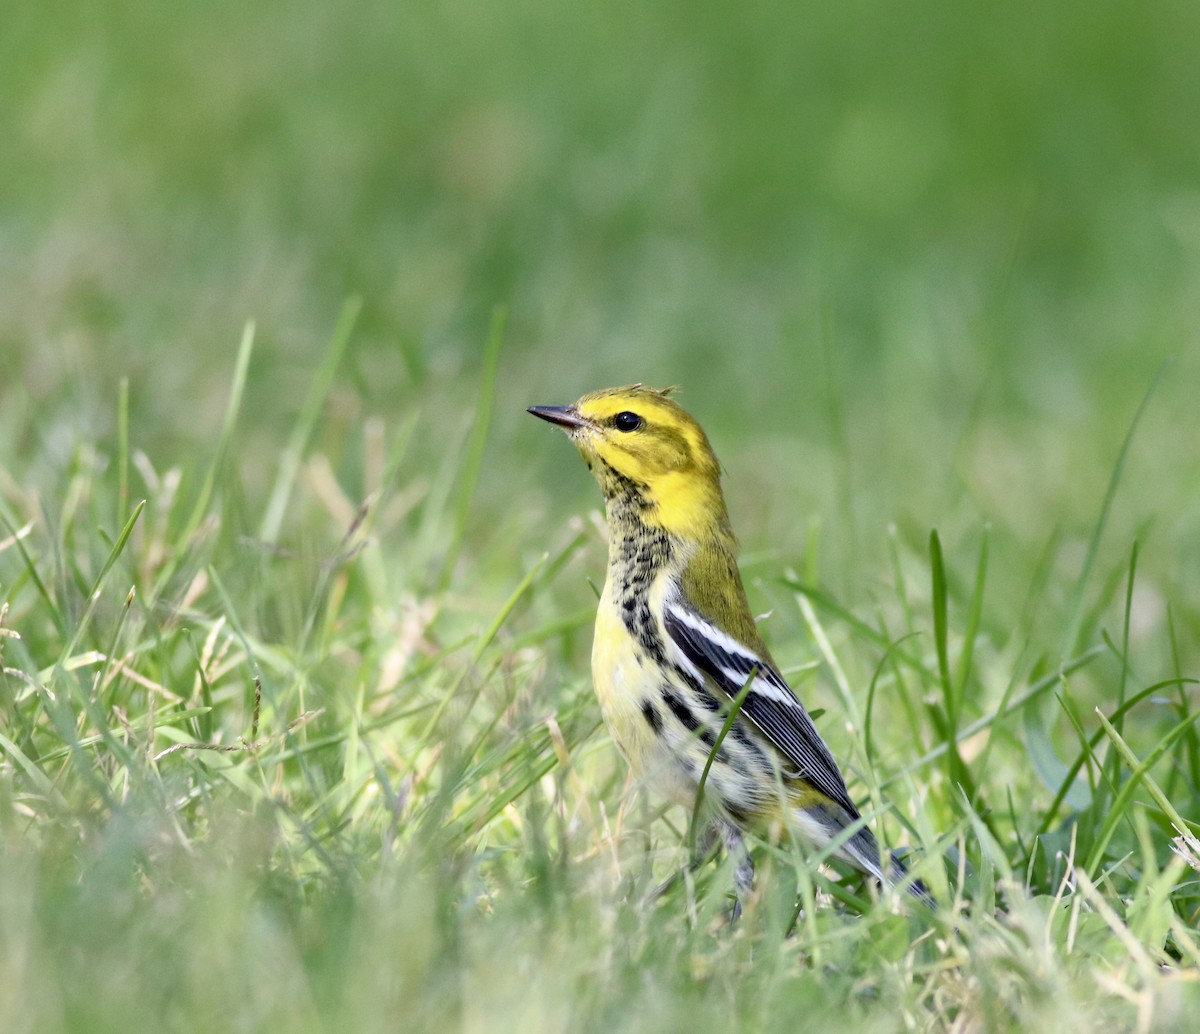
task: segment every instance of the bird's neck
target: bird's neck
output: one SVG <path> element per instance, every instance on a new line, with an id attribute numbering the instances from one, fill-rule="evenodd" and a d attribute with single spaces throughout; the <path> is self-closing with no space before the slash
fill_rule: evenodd
<path id="1" fill-rule="evenodd" d="M 691 493 L 671 485 L 671 494 L 667 495 L 618 476 L 604 484 L 606 517 L 610 536 L 610 557 L 612 561 L 650 577 L 665 563 L 682 559 L 699 548 L 708 547 L 731 553 L 736 548 L 719 486 L 714 493 Z"/>

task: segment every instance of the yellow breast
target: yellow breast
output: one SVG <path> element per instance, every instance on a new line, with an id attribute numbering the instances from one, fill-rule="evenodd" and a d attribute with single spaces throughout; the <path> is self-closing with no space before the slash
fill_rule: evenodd
<path id="1" fill-rule="evenodd" d="M 679 744 L 673 751 L 666 739 L 655 733 L 646 715 L 645 706 L 649 701 L 661 700 L 664 676 L 649 658 L 641 655 L 636 642 L 625 626 L 607 581 L 597 612 L 592 655 L 593 680 L 603 717 L 614 741 L 636 776 L 655 793 L 671 801 L 689 806 L 694 799 L 695 783 L 679 765 Z"/>
<path id="2" fill-rule="evenodd" d="M 658 691 L 657 676 L 653 669 L 640 661 L 635 641 L 625 628 L 607 583 L 598 608 L 592 654 L 593 679 L 603 717 L 618 747 L 639 775 L 643 771 L 647 753 L 653 751 L 655 737 L 643 713 L 643 703 Z"/>

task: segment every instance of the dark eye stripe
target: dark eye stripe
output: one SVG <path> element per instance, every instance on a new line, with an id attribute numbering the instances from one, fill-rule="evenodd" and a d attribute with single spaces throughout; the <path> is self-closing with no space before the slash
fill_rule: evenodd
<path id="1" fill-rule="evenodd" d="M 628 433 L 637 430 L 643 425 L 643 418 L 637 414 L 630 411 L 621 411 L 613 419 L 614 426 L 620 431 Z"/>

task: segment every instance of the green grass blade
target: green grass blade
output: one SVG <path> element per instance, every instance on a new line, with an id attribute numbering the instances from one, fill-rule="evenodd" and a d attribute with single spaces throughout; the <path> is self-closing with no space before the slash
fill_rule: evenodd
<path id="1" fill-rule="evenodd" d="M 1104 732 L 1113 744 L 1117 752 L 1130 770 L 1130 774 L 1122 785 L 1113 802 L 1085 866 L 1085 871 L 1093 875 L 1097 874 L 1108 845 L 1119 823 L 1128 818 L 1127 812 L 1140 785 L 1144 783 L 1147 791 L 1161 810 L 1166 813 L 1177 830 L 1182 833 L 1188 829 L 1188 825 L 1148 772 L 1182 736 L 1194 725 L 1194 719 L 1200 716 L 1199 711 L 1187 722 L 1175 726 L 1152 748 L 1143 761 L 1139 759 L 1098 707 L 1095 712 Z"/>
<path id="2" fill-rule="evenodd" d="M 1070 766 L 1066 768 L 1055 797 L 1043 817 L 1038 829 L 1038 835 L 1043 835 L 1057 822 L 1060 809 L 1088 756 L 1093 756 L 1104 733 L 1102 727 L 1092 735 Z M 1129 698 L 1109 720 L 1121 717 L 1140 703 L 1165 688 L 1175 685 L 1182 690 L 1183 684 L 1200 684 L 1200 680 L 1171 678 L 1151 685 Z M 1185 716 L 1185 721 L 1190 721 L 1190 716 Z"/>
<path id="3" fill-rule="evenodd" d="M 1171 364 L 1169 359 L 1160 367 L 1137 409 L 1126 434 L 1109 480 L 1098 518 L 1089 541 L 1084 561 L 1076 586 L 1062 643 L 1062 654 L 1064 658 L 1076 655 L 1079 651 L 1083 627 L 1087 586 L 1096 562 L 1099 546 L 1137 429 L 1148 404 Z"/>
<path id="4" fill-rule="evenodd" d="M 109 572 L 123 552 L 136 525 L 146 506 L 146 500 L 141 500 L 136 506 L 120 532 L 87 594 L 87 605 L 82 616 L 77 623 L 74 631 L 60 655 L 58 663 L 62 664 L 73 654 L 88 625 L 99 601 L 102 587 Z"/>
<path id="5" fill-rule="evenodd" d="M 919 633 L 911 633 L 896 641 L 893 648 L 889 648 L 876 664 L 868 688 L 866 709 L 864 719 L 864 747 L 869 767 L 874 768 L 875 754 L 872 732 L 873 709 L 880 677 L 885 667 L 893 663 L 892 658 L 894 650 L 899 648 L 900 644 L 909 638 L 915 637 Z M 905 700 L 908 694 L 903 694 Z"/>
<path id="6" fill-rule="evenodd" d="M 952 736 L 957 723 L 958 708 L 950 672 L 948 649 L 948 615 L 946 575 L 942 550 L 938 534 L 935 528 L 930 534 L 929 545 L 931 568 L 932 607 L 935 646 L 945 711 L 949 724 L 949 731 Z"/>
<path id="7" fill-rule="evenodd" d="M 117 521 L 127 512 L 129 491 L 128 480 L 129 458 L 129 377 L 122 377 L 119 383 L 117 433 L 117 508 L 115 516 Z"/>
<path id="8" fill-rule="evenodd" d="M 0 518 L 11 541 L 21 556 L 25 572 L 35 587 L 60 636 L 67 637 L 67 621 L 65 615 L 43 580 L 37 566 L 25 545 L 25 540 L 33 526 L 32 521 L 19 529 L 11 514 L 0 499 Z"/>
<path id="9" fill-rule="evenodd" d="M 1097 645 L 1064 665 L 1061 673 L 1055 672 L 1038 680 L 1022 693 L 1014 697 L 1002 708 L 998 708 L 958 730 L 957 741 L 961 742 L 992 726 L 998 721 L 1021 710 L 1025 706 L 1040 699 L 1059 682 L 1062 675 L 1070 674 L 1080 669 L 1103 652 L 1103 647 Z M 884 787 L 937 761 L 949 750 L 949 744 L 942 742 L 918 759 L 884 781 Z"/>
<path id="10" fill-rule="evenodd" d="M 850 627 L 853 632 L 885 652 L 891 648 L 893 643 L 890 637 L 861 619 L 829 593 L 810 584 L 786 576 L 776 580 L 782 585 L 812 601 L 815 607 Z M 899 650 L 893 654 L 909 668 L 924 677 L 928 675 L 926 667 L 917 656 L 907 651 Z M 910 623 L 907 628 L 909 633 L 917 631 Z"/>
<path id="11" fill-rule="evenodd" d="M 30 758 L 10 739 L 0 731 L 0 746 L 25 774 L 36 791 L 48 799 L 56 808 L 66 812 L 69 807 L 68 803 L 42 770 L 39 764 Z"/>
<path id="12" fill-rule="evenodd" d="M 951 786 L 961 787 L 969 800 L 976 800 L 975 783 L 958 749 L 959 738 L 960 700 L 950 671 L 948 639 L 948 597 L 946 573 L 940 539 L 935 528 L 930 535 L 929 544 L 931 567 L 932 601 L 935 645 L 940 683 L 942 689 L 944 726 L 940 731 L 946 747 L 947 775 Z M 981 579 L 976 589 L 982 592 Z"/>
<path id="13" fill-rule="evenodd" d="M 1175 676 L 1179 700 L 1177 710 L 1180 722 L 1188 722 L 1191 712 L 1191 706 L 1185 688 L 1186 681 L 1182 675 L 1182 665 L 1173 609 L 1168 604 L 1166 616 L 1172 666 Z M 1194 732 L 1186 738 L 1186 764 L 1181 775 L 1189 780 L 1192 787 L 1200 787 L 1200 737 Z"/>
<path id="14" fill-rule="evenodd" d="M 976 576 L 968 613 L 968 619 L 961 652 L 953 681 L 956 704 L 956 714 L 960 711 L 965 698 L 967 685 L 970 678 L 975 646 L 981 624 L 984 592 L 987 576 L 989 549 L 989 527 L 985 525 L 982 532 L 979 556 L 977 564 Z"/>
<path id="15" fill-rule="evenodd" d="M 743 687 L 731 702 L 728 713 L 708 754 L 697 787 L 689 821 L 689 853 L 694 860 L 696 859 L 697 840 L 700 828 L 700 819 L 703 809 L 706 784 L 715 757 L 737 718 L 743 704 L 757 676 L 758 668 L 753 668 L 748 675 Z"/>
<path id="16" fill-rule="evenodd" d="M 463 463 L 459 493 L 454 512 L 452 537 L 446 552 L 438 584 L 443 592 L 449 584 L 462 547 L 474 494 L 483 460 L 494 398 L 496 377 L 507 319 L 507 309 L 500 307 L 494 311 L 484 351 L 482 374 L 477 398 L 474 421 L 466 447 L 466 457 Z"/>
<path id="17" fill-rule="evenodd" d="M 251 321 L 245 325 L 239 345 L 224 418 L 212 460 L 207 469 L 203 483 L 181 537 L 181 541 L 188 542 L 208 513 L 217 482 L 222 474 L 233 438 L 241 409 L 255 336 L 255 323 Z"/>
<path id="18" fill-rule="evenodd" d="M 533 584 L 545 566 L 549 558 L 549 553 L 544 553 L 524 577 L 505 602 L 488 628 L 481 637 L 475 651 L 475 662 L 479 661 L 517 605 Z"/>
<path id="19" fill-rule="evenodd" d="M 361 300 L 352 297 L 343 306 L 326 352 L 314 376 L 279 462 L 279 467 L 258 532 L 258 538 L 265 542 L 277 542 L 286 511 L 306 449 L 325 401 L 333 385 L 335 375 L 351 338 L 361 307 Z"/>

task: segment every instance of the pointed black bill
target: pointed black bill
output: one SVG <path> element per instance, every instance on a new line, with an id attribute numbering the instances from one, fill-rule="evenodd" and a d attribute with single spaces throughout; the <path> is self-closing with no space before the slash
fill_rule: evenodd
<path id="1" fill-rule="evenodd" d="M 570 431 L 584 427 L 588 424 L 572 406 L 535 406 L 528 407 L 527 412 Z"/>

